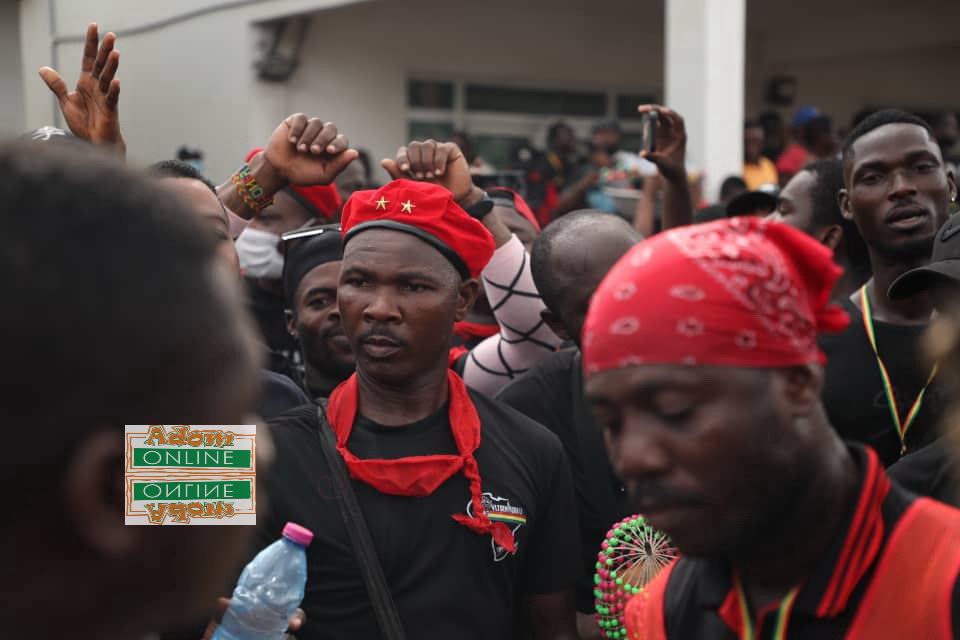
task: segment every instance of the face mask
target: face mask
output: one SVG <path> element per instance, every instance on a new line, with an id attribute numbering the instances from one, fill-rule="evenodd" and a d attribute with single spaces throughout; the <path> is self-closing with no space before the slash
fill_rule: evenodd
<path id="1" fill-rule="evenodd" d="M 277 248 L 281 238 L 276 234 L 248 227 L 241 232 L 235 242 L 240 264 L 246 275 L 253 277 L 281 280 L 284 260 Z"/>

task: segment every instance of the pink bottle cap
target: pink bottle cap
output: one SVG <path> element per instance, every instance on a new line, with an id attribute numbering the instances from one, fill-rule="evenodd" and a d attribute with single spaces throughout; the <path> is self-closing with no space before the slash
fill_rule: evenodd
<path id="1" fill-rule="evenodd" d="M 300 525 L 293 522 L 287 522 L 283 529 L 282 535 L 286 538 L 305 547 L 310 544 L 314 536 L 312 531 Z"/>

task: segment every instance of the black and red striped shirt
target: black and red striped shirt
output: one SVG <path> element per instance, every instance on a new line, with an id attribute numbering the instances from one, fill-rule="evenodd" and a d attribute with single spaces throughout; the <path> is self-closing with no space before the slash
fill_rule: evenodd
<path id="1" fill-rule="evenodd" d="M 860 470 L 861 485 L 858 499 L 847 519 L 845 529 L 837 535 L 829 550 L 814 567 L 797 594 L 790 615 L 785 640 L 828 640 L 844 638 L 862 601 L 890 532 L 916 497 L 889 480 L 875 453 L 870 449 L 852 445 L 851 452 Z M 668 638 L 707 640 L 736 640 L 741 637 L 742 623 L 739 602 L 730 565 L 723 561 L 701 558 L 683 557 L 677 562 L 669 578 L 665 594 L 665 622 Z M 774 637 L 779 601 L 767 608 L 750 614 L 755 622 L 755 640 L 768 640 Z M 960 593 L 955 585 L 953 595 L 953 625 L 955 638 L 960 638 Z M 923 559 L 918 557 L 918 566 L 922 567 Z"/>

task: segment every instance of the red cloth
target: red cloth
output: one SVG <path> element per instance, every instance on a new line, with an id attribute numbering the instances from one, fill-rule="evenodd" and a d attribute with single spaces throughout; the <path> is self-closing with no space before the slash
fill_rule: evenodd
<path id="1" fill-rule="evenodd" d="M 833 262 L 831 251 L 805 234 L 782 223 L 754 217 L 741 217 L 678 228 L 656 235 L 632 248 L 609 272 L 594 295 L 584 324 L 583 359 L 586 373 L 639 364 L 703 364 L 750 367 L 775 367 L 826 361 L 817 344 L 817 333 L 842 331 L 850 320 L 838 306 L 828 304 L 832 288 L 842 271 Z"/>
<path id="2" fill-rule="evenodd" d="M 553 212 L 559 201 L 559 194 L 555 185 L 552 180 L 547 183 L 545 192 L 544 201 L 538 209 L 536 213 L 538 219 L 542 227 L 547 226 L 552 220 Z"/>
<path id="3" fill-rule="evenodd" d="M 776 162 L 776 168 L 780 174 L 791 176 L 796 174 L 811 161 L 811 157 L 807 150 L 801 145 L 797 144 L 792 144 L 783 151 Z"/>
<path id="4" fill-rule="evenodd" d="M 332 185 L 323 185 L 305 186 L 289 185 L 289 188 L 305 199 L 316 211 L 322 217 L 328 220 L 333 219 L 342 204 L 342 200 L 336 187 Z M 245 161 L 249 162 L 256 154 L 262 152 L 263 148 L 257 148 L 249 152 Z"/>
<path id="5" fill-rule="evenodd" d="M 464 345 L 460 345 L 455 347 L 451 347 L 448 353 L 448 367 L 452 369 L 460 357 L 469 352 L 469 350 Z"/>
<path id="6" fill-rule="evenodd" d="M 327 409 L 327 417 L 336 435 L 338 451 L 343 458 L 351 476 L 386 494 L 419 497 L 430 495 L 442 484 L 456 473 L 462 471 L 470 485 L 472 515 L 452 514 L 454 520 L 480 535 L 489 533 L 497 544 L 511 552 L 516 549 L 513 533 L 505 523 L 490 521 L 483 505 L 479 470 L 474 454 L 480 442 L 481 425 L 479 416 L 463 381 L 455 372 L 448 370 L 448 379 L 450 399 L 449 420 L 458 454 L 414 456 L 396 459 L 359 459 L 346 448 L 357 414 L 358 394 L 356 373 L 331 392 Z"/>
<path id="7" fill-rule="evenodd" d="M 498 186 L 487 189 L 487 193 L 500 191 L 509 193 L 513 200 L 515 210 L 532 224 L 538 233 L 542 230 L 539 221 L 527 202 L 514 190 L 506 187 Z"/>
<path id="8" fill-rule="evenodd" d="M 451 252 L 454 256 L 446 255 L 459 270 L 456 259 L 460 260 L 470 278 L 477 278 L 492 257 L 495 249 L 493 236 L 482 223 L 468 215 L 454 200 L 450 191 L 437 185 L 399 178 L 376 190 L 357 191 L 351 196 L 342 210 L 341 229 L 347 242 L 353 234 L 367 228 L 381 227 L 410 232 L 438 248 L 442 253 Z"/>
<path id="9" fill-rule="evenodd" d="M 486 338 L 498 334 L 500 330 L 499 324 L 486 324 L 464 321 L 454 323 L 453 333 L 462 340 L 466 341 L 475 338 Z"/>

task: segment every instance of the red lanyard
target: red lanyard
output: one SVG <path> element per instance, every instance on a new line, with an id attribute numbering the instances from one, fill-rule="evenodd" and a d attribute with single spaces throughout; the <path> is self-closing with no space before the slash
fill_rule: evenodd
<path id="1" fill-rule="evenodd" d="M 902 456 L 907 450 L 905 439 L 907 432 L 918 414 L 921 407 L 926 390 L 937 374 L 939 364 L 935 363 L 925 384 L 916 398 L 902 422 L 889 374 L 878 352 L 872 317 L 872 313 L 866 284 L 860 290 L 863 323 L 868 339 L 876 357 L 889 407 L 894 426 L 900 440 L 901 448 L 900 452 Z"/>

